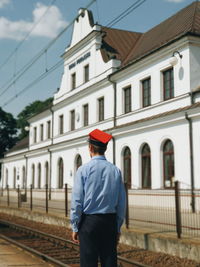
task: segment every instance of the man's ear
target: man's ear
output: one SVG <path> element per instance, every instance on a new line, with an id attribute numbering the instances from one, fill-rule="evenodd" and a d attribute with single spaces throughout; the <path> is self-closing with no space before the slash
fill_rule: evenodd
<path id="1" fill-rule="evenodd" d="M 93 148 L 91 144 L 89 144 L 89 151 L 91 151 L 92 153 Z"/>

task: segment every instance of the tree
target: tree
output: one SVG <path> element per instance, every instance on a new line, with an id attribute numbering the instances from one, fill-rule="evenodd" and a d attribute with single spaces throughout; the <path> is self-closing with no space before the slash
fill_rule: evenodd
<path id="1" fill-rule="evenodd" d="M 15 145 L 18 139 L 17 136 L 17 124 L 16 120 L 13 116 L 13 115 L 2 110 L 1 106 L 0 109 L 0 158 L 2 158 L 5 152 Z"/>
<path id="2" fill-rule="evenodd" d="M 20 133 L 18 137 L 19 139 L 20 140 L 27 136 L 28 134 L 28 133 L 25 129 L 26 126 L 28 126 L 28 119 L 33 116 L 39 113 L 48 108 L 52 105 L 53 98 L 49 98 L 44 101 L 40 101 L 38 100 L 28 105 L 18 114 L 17 119 L 17 126 L 19 130 L 20 128 Z"/>

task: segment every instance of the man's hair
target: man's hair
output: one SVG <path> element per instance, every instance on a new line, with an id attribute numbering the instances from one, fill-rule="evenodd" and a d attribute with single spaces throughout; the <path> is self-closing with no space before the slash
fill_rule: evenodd
<path id="1" fill-rule="evenodd" d="M 91 144 L 91 145 L 93 148 L 95 155 L 97 153 L 101 155 L 105 155 L 104 154 L 107 148 L 107 146 L 103 147 L 101 147 Z"/>

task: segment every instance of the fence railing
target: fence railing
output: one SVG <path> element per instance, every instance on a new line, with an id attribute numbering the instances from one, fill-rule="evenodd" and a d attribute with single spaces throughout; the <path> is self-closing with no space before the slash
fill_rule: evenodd
<path id="1" fill-rule="evenodd" d="M 196 190 L 192 197 L 190 187 L 181 189 L 179 181 L 175 182 L 175 187 L 168 190 L 164 189 L 156 189 L 149 190 L 139 189 L 130 189 L 125 185 L 127 197 L 127 205 L 125 223 L 126 228 L 138 227 L 149 228 L 156 231 L 176 232 L 179 239 L 183 234 L 189 236 L 200 236 L 200 191 Z M 64 189 L 58 189 L 50 188 L 46 185 L 44 189 L 33 189 L 32 186 L 28 189 L 16 188 L 18 189 L 11 189 L 7 186 L 0 194 L 0 206 L 4 206 L 27 209 L 33 211 L 41 210 L 46 213 L 50 213 L 59 214 L 68 217 L 71 201 L 71 190 L 66 183 Z M 195 212 L 191 206 L 191 200 L 195 195 Z"/>
<path id="2" fill-rule="evenodd" d="M 48 188 L 48 185 L 45 185 L 45 188 L 41 189 L 33 189 L 32 185 L 26 189 L 21 188 L 11 189 L 7 186 L 0 195 L 0 206 L 7 206 L 11 207 L 27 209 L 33 211 L 41 210 L 47 213 L 58 213 L 67 216 L 69 215 L 69 211 L 71 199 L 71 188 L 68 187 L 66 183 L 64 189 L 60 189 Z"/>

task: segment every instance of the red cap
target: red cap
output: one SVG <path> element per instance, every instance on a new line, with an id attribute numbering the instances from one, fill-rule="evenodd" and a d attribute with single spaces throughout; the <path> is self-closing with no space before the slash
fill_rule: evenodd
<path id="1" fill-rule="evenodd" d="M 94 145 L 103 147 L 107 146 L 107 143 L 112 139 L 112 135 L 109 134 L 98 129 L 97 129 L 93 130 L 93 131 L 89 133 L 89 142 Z"/>

